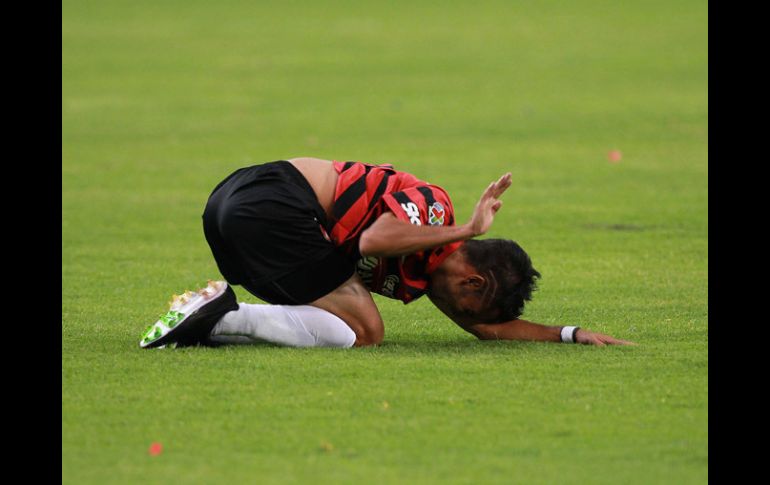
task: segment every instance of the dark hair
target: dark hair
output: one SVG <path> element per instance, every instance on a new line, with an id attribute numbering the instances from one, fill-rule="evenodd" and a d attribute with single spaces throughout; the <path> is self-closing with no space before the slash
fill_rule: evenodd
<path id="1" fill-rule="evenodd" d="M 495 321 L 500 322 L 516 319 L 522 314 L 525 302 L 531 300 L 533 291 L 537 289 L 536 279 L 542 275 L 533 268 L 530 258 L 526 252 L 514 241 L 502 239 L 490 239 L 476 240 L 467 240 L 463 245 L 462 249 L 467 261 L 482 275 L 489 280 L 493 288 L 489 306 L 500 311 Z"/>

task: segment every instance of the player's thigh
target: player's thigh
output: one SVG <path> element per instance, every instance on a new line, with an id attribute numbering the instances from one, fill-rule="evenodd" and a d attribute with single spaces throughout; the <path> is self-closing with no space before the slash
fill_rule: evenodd
<path id="1" fill-rule="evenodd" d="M 329 311 L 347 323 L 356 335 L 356 346 L 379 344 L 384 338 L 384 326 L 381 316 L 371 295 L 358 274 L 354 273 L 348 280 L 330 293 L 310 303 L 310 305 Z"/>

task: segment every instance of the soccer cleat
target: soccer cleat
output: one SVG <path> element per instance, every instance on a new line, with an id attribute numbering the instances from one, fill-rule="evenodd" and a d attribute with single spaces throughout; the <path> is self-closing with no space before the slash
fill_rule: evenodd
<path id="1" fill-rule="evenodd" d="M 230 286 L 224 281 L 209 281 L 206 287 L 196 292 L 187 291 L 181 295 L 174 295 L 170 303 L 170 308 L 168 312 L 160 317 L 158 321 L 145 331 L 140 342 L 140 348 L 170 348 L 197 345 L 209 345 L 208 337 L 217 322 L 227 313 L 238 308 L 235 294 Z"/>

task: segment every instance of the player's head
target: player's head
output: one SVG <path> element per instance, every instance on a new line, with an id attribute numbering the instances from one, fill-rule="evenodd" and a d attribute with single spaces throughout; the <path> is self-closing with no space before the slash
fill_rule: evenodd
<path id="1" fill-rule="evenodd" d="M 446 259 L 448 264 L 442 264 L 432 278 L 429 296 L 436 306 L 456 322 L 461 324 L 484 323 L 498 323 L 515 319 L 522 314 L 526 301 L 530 301 L 536 288 L 536 280 L 542 275 L 533 267 L 529 255 L 514 241 L 502 239 L 466 240 L 454 256 Z"/>

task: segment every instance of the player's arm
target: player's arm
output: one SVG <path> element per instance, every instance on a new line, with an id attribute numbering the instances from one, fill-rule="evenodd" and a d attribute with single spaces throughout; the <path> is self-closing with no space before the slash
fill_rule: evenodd
<path id="1" fill-rule="evenodd" d="M 363 256 L 390 257 L 408 255 L 426 249 L 440 246 L 463 240 L 469 239 L 486 233 L 492 224 L 495 215 L 503 203 L 499 198 L 511 184 L 511 174 L 507 173 L 489 185 L 482 195 L 474 210 L 472 217 L 467 224 L 452 226 L 430 226 L 414 225 L 399 219 L 391 212 L 385 212 L 368 228 L 362 232 L 359 242 L 359 252 Z"/>
<path id="2" fill-rule="evenodd" d="M 389 257 L 399 256 L 412 254 L 425 249 L 441 246 L 454 242 L 469 239 L 476 236 L 467 225 L 455 226 L 419 226 L 400 220 L 391 212 L 385 212 L 368 228 L 363 232 L 359 240 L 359 251 L 362 256 Z"/>
<path id="3" fill-rule="evenodd" d="M 489 324 L 480 323 L 476 324 L 459 324 L 462 328 L 482 340 L 513 340 L 555 342 L 562 342 L 561 332 L 564 326 L 556 326 L 544 325 L 519 319 L 501 323 Z M 579 327 L 575 333 L 575 343 L 595 345 L 600 346 L 609 345 L 637 345 L 632 342 L 619 339 L 603 334 L 590 331 Z"/>

